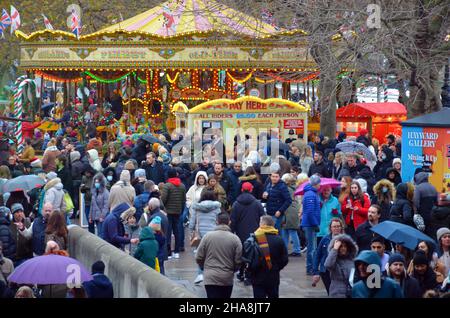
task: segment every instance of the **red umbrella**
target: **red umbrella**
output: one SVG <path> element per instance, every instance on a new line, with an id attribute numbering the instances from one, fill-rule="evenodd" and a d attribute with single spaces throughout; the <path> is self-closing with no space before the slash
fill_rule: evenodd
<path id="1" fill-rule="evenodd" d="M 328 187 L 335 188 L 341 186 L 341 182 L 338 181 L 332 178 L 321 178 L 321 181 L 319 191 L 320 192 L 324 190 L 324 188 Z M 307 184 L 309 184 L 309 181 L 306 181 L 303 183 L 296 189 L 295 194 L 296 195 L 303 195 L 304 193 L 304 189 Z"/>

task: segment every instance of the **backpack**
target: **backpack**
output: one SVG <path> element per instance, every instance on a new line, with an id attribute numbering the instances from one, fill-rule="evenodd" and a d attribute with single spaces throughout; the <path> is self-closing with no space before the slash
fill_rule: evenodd
<path id="1" fill-rule="evenodd" d="M 252 233 L 249 238 L 247 238 L 243 245 L 242 261 L 247 264 L 247 269 L 251 272 L 258 270 L 263 264 L 264 256 L 260 248 L 255 235 Z"/>

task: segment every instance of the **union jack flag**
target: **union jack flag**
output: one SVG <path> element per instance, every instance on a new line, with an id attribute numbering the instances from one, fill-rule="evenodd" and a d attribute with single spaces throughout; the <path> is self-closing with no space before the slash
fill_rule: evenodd
<path id="1" fill-rule="evenodd" d="M 3 28 L 7 28 L 6 27 L 11 25 L 11 18 L 7 11 L 4 8 L 2 11 L 1 22 L 1 24 Z"/>
<path id="2" fill-rule="evenodd" d="M 54 29 L 49 19 L 43 14 L 42 14 L 44 21 L 44 22 L 46 29 L 50 30 L 54 30 Z"/>
<path id="3" fill-rule="evenodd" d="M 80 35 L 81 27 L 81 22 L 78 16 L 75 12 L 76 11 L 72 11 L 71 24 L 71 29 L 72 33 L 76 35 L 77 39 Z"/>
<path id="4" fill-rule="evenodd" d="M 14 31 L 19 29 L 21 25 L 21 18 L 19 13 L 15 7 L 11 5 L 11 13 L 10 17 L 11 21 L 11 33 L 12 35 Z"/>

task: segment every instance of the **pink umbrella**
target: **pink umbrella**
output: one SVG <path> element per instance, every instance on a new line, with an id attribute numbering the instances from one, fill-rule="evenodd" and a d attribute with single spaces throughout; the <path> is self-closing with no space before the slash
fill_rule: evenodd
<path id="1" fill-rule="evenodd" d="M 319 192 L 321 192 L 327 187 L 335 188 L 340 186 L 341 184 L 342 183 L 332 178 L 321 178 L 320 189 L 319 187 Z M 307 184 L 309 184 L 309 181 L 306 181 L 303 183 L 296 189 L 295 194 L 296 195 L 303 195 L 304 193 L 304 189 Z"/>

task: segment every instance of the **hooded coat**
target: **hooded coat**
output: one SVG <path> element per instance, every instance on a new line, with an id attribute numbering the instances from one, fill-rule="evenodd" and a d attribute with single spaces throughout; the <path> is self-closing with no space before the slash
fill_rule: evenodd
<path id="1" fill-rule="evenodd" d="M 386 174 L 385 178 L 390 181 L 396 186 L 401 183 L 402 183 L 402 179 L 400 173 L 394 168 L 390 168 L 386 170 Z M 389 174 L 394 171 L 395 175 L 394 179 L 389 179 Z"/>
<path id="2" fill-rule="evenodd" d="M 130 207 L 134 205 L 134 200 L 136 196 L 134 187 L 130 183 L 130 176 L 128 171 L 121 174 L 121 179 L 115 185 L 111 187 L 109 199 L 109 204 L 110 210 L 112 210 L 119 205 L 123 203 L 127 203 Z"/>
<path id="3" fill-rule="evenodd" d="M 412 194 L 410 190 L 409 192 L 408 184 L 402 183 L 397 186 L 396 193 L 396 198 L 391 208 L 390 213 L 390 220 L 412 226 L 414 227 L 413 217 L 414 213 L 411 201 L 412 199 Z"/>
<path id="4" fill-rule="evenodd" d="M 44 200 L 44 204 L 47 203 L 51 203 L 53 207 L 54 211 L 62 212 L 65 213 L 66 211 L 66 204 L 64 199 L 64 195 L 63 184 L 61 183 L 61 179 L 57 178 L 55 178 L 49 181 L 48 181 L 44 188 L 45 192 Z"/>
<path id="5" fill-rule="evenodd" d="M 255 232 L 259 226 L 260 219 L 265 213 L 264 209 L 260 202 L 250 193 L 244 192 L 238 196 L 235 202 L 232 207 L 230 219 L 231 219 L 231 231 L 237 235 L 240 239 L 242 243 L 249 237 L 251 233 Z"/>
<path id="6" fill-rule="evenodd" d="M 46 149 L 42 160 L 42 167 L 46 174 L 52 171 L 56 171 L 56 159 L 61 153 L 57 148 L 56 146 L 51 146 Z"/>
<path id="7" fill-rule="evenodd" d="M 231 184 L 231 192 L 232 192 L 229 197 L 230 199 L 230 204 L 234 203 L 234 202 L 241 192 L 241 188 L 238 187 L 239 183 L 239 178 L 243 176 L 243 170 L 238 173 L 233 169 L 231 169 L 227 174 Z"/>
<path id="8" fill-rule="evenodd" d="M 114 298 L 113 286 L 111 282 L 107 276 L 101 273 L 95 273 L 92 275 L 93 279 L 83 283 L 83 287 L 86 292 L 88 298 Z"/>
<path id="9" fill-rule="evenodd" d="M 186 201 L 186 189 L 184 185 L 179 178 L 169 178 L 167 183 L 165 183 L 161 190 L 161 201 L 165 208 L 165 212 L 168 214 L 180 215 L 185 205 Z"/>
<path id="10" fill-rule="evenodd" d="M 266 207 L 267 214 L 273 216 L 278 210 L 283 215 L 286 210 L 292 202 L 287 186 L 281 179 L 279 182 L 274 185 L 269 181 L 265 189 L 265 191 L 269 193 L 268 197 Z"/>
<path id="11" fill-rule="evenodd" d="M 374 196 L 371 204 L 378 204 L 381 208 L 381 213 L 380 222 L 387 220 L 389 220 L 390 216 L 390 211 L 394 201 L 396 195 L 396 191 L 393 183 L 386 179 L 381 179 L 383 180 L 378 181 L 373 188 L 374 192 Z M 387 188 L 388 191 L 385 193 L 383 192 L 383 188 Z"/>
<path id="12" fill-rule="evenodd" d="M 139 239 L 140 241 L 134 255 L 135 258 L 154 269 L 156 263 L 155 259 L 158 255 L 159 248 L 159 244 L 156 239 L 153 230 L 149 227 L 145 227 L 141 231 Z"/>
<path id="13" fill-rule="evenodd" d="M 94 180 L 100 180 L 100 188 L 98 189 L 95 188 L 95 182 L 91 189 L 91 201 L 90 212 L 89 216 L 92 220 L 99 221 L 100 218 L 104 220 L 109 211 L 109 192 L 106 188 L 106 180 L 102 173 L 98 173 L 98 174 L 94 176 Z"/>
<path id="14" fill-rule="evenodd" d="M 258 179 L 256 175 L 251 175 L 247 176 L 243 176 L 239 177 L 238 189 L 241 191 L 243 183 L 248 182 L 252 184 L 253 188 L 252 192 L 251 193 L 257 200 L 261 200 L 264 189 L 262 182 L 258 181 Z"/>
<path id="15" fill-rule="evenodd" d="M 191 214 L 189 223 L 189 227 L 192 232 L 197 226 L 198 221 L 198 231 L 201 238 L 207 233 L 214 230 L 216 226 L 216 221 L 217 217 L 221 212 L 221 203 L 217 201 L 206 200 L 199 203 L 194 203 L 191 209 Z"/>
<path id="16" fill-rule="evenodd" d="M 121 214 L 129 209 L 130 209 L 130 205 L 126 203 L 121 203 L 112 210 L 108 215 L 105 220 L 103 224 L 103 239 L 114 246 L 118 248 L 123 249 L 124 244 L 130 244 L 130 239 L 125 237 L 125 229 L 121 219 Z"/>
<path id="17" fill-rule="evenodd" d="M 92 168 L 98 172 L 102 171 L 103 168 L 102 168 L 100 159 L 99 158 L 98 151 L 94 149 L 91 149 L 86 152 L 89 154 L 89 163 Z"/>
<path id="18" fill-rule="evenodd" d="M 374 168 L 374 172 L 376 180 L 378 181 L 384 178 L 385 178 L 387 170 L 391 168 L 392 168 L 392 163 L 394 158 L 394 154 L 392 150 L 391 149 L 387 147 L 383 147 L 381 151 L 386 155 L 386 158 L 381 161 L 378 160 Z"/>
<path id="19" fill-rule="evenodd" d="M 186 194 L 186 205 L 189 209 L 194 203 L 198 203 L 200 200 L 202 191 L 206 186 L 208 179 L 208 177 L 205 171 L 198 171 L 195 177 L 194 184 L 191 186 Z M 203 185 L 198 185 L 198 178 L 202 175 L 205 179 L 205 184 Z"/>
<path id="20" fill-rule="evenodd" d="M 352 289 L 352 298 L 404 298 L 401 286 L 397 282 L 390 278 L 381 277 L 381 288 L 368 288 L 366 280 L 362 279 L 355 283 Z M 362 251 L 357 257 L 354 261 L 355 263 L 355 270 L 357 270 L 357 266 L 358 262 L 362 262 L 369 265 L 373 265 L 377 266 L 381 269 L 381 260 L 377 253 L 372 251 Z"/>
<path id="21" fill-rule="evenodd" d="M 86 167 L 84 163 L 80 161 L 81 156 L 79 152 L 77 151 L 73 151 L 75 152 L 71 152 L 70 156 L 71 164 L 71 169 L 72 179 L 73 181 L 77 180 L 81 181 L 82 177 L 82 175 L 86 169 Z"/>
<path id="22" fill-rule="evenodd" d="M 325 268 L 329 271 L 331 282 L 329 290 L 329 296 L 335 298 L 346 298 L 346 292 L 351 271 L 354 266 L 353 261 L 358 252 L 358 247 L 351 237 L 345 234 L 341 234 L 334 237 L 331 241 L 328 247 L 328 254 L 324 264 Z M 346 256 L 340 256 L 337 251 L 333 248 L 336 240 L 340 240 L 346 244 L 348 252 Z"/>
<path id="23" fill-rule="evenodd" d="M 413 203 L 416 208 L 418 213 L 423 217 L 426 226 L 425 233 L 434 238 L 437 229 L 431 228 L 431 211 L 433 206 L 437 204 L 438 194 L 434 186 L 429 183 L 429 178 L 428 173 L 424 172 L 420 172 L 414 177 L 415 185 Z"/>

